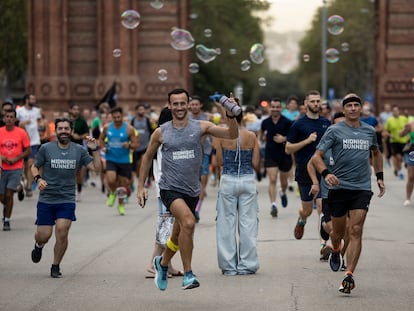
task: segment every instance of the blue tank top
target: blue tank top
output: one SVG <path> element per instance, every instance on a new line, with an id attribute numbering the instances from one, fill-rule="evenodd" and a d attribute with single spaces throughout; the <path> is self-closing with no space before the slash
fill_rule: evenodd
<path id="1" fill-rule="evenodd" d="M 235 150 L 223 149 L 223 169 L 222 174 L 226 175 L 237 176 L 249 174 L 253 174 L 252 159 L 252 150 L 243 150 L 237 149 Z"/>
<path id="2" fill-rule="evenodd" d="M 107 140 L 107 145 L 106 160 L 113 162 L 122 164 L 126 164 L 130 163 L 130 152 L 129 148 L 124 148 L 122 145 L 130 140 L 127 131 L 127 124 L 124 122 L 121 128 L 116 129 L 112 121 L 109 126 L 106 134 Z"/>

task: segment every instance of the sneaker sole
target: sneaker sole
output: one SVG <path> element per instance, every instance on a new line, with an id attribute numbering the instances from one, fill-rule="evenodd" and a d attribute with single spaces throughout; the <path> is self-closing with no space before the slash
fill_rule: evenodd
<path id="1" fill-rule="evenodd" d="M 302 238 L 304 234 L 304 226 L 302 226 L 297 223 L 294 229 L 294 237 L 298 240 L 302 239 Z"/>
<path id="2" fill-rule="evenodd" d="M 200 284 L 198 283 L 194 283 L 190 284 L 186 286 L 182 286 L 183 291 L 184 290 L 196 288 L 200 286 Z"/>
<path id="3" fill-rule="evenodd" d="M 37 263 L 40 262 L 40 261 L 42 257 L 41 254 L 39 258 L 38 259 L 35 255 L 35 250 L 32 250 L 31 257 L 33 263 Z"/>
<path id="4" fill-rule="evenodd" d="M 156 262 L 155 262 L 157 257 L 154 257 L 153 264 L 155 273 L 154 278 L 154 282 L 156 286 L 159 290 L 164 291 L 166 288 L 163 289 L 159 287 L 157 280 L 158 278 L 158 271 L 156 267 Z"/>
<path id="5" fill-rule="evenodd" d="M 341 268 L 343 263 L 343 259 L 341 255 L 338 256 L 340 256 L 339 259 L 340 257 L 339 261 L 340 260 L 339 264 L 338 269 L 334 269 L 331 264 L 331 257 L 333 253 L 331 251 L 331 253 L 328 259 L 329 264 L 330 268 L 333 272 L 338 272 Z"/>
<path id="6" fill-rule="evenodd" d="M 276 209 L 272 209 L 270 213 L 272 217 L 277 217 L 278 215 L 278 211 Z"/>
<path id="7" fill-rule="evenodd" d="M 345 279 L 342 283 L 342 284 L 339 289 L 339 291 L 346 294 L 350 294 L 351 292 L 355 287 L 355 283 L 353 282 L 345 281 Z"/>

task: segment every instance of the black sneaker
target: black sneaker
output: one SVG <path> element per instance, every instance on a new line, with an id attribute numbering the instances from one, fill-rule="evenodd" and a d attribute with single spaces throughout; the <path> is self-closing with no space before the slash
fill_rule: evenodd
<path id="1" fill-rule="evenodd" d="M 288 203 L 288 199 L 286 193 L 280 193 L 282 207 L 285 208 L 287 207 Z"/>
<path id="2" fill-rule="evenodd" d="M 41 259 L 42 255 L 42 251 L 43 247 L 41 248 L 36 245 L 36 242 L 34 248 L 32 251 L 31 256 L 32 260 L 34 263 L 38 263 Z"/>
<path id="3" fill-rule="evenodd" d="M 10 231 L 10 222 L 8 221 L 3 221 L 3 231 Z"/>
<path id="4" fill-rule="evenodd" d="M 333 249 L 329 257 L 329 263 L 331 270 L 335 272 L 339 271 L 342 265 L 343 260 L 342 259 L 342 255 L 341 257 L 340 251 L 336 252 L 334 252 Z"/>
<path id="5" fill-rule="evenodd" d="M 324 216 L 321 215 L 320 220 L 320 235 L 323 240 L 328 241 L 330 238 L 329 234 L 324 230 L 323 226 L 324 220 Z"/>
<path id="6" fill-rule="evenodd" d="M 270 213 L 272 217 L 277 217 L 278 215 L 278 210 L 276 205 L 274 204 L 272 204 L 271 207 L 271 211 Z"/>
<path id="7" fill-rule="evenodd" d="M 51 272 L 50 274 L 52 278 L 61 278 L 62 276 L 62 272 L 61 274 L 59 265 L 54 265 L 52 264 L 51 268 Z"/>
<path id="8" fill-rule="evenodd" d="M 350 294 L 351 292 L 351 290 L 355 288 L 355 283 L 352 274 L 347 274 L 344 278 L 340 287 L 339 286 L 339 291 L 346 294 Z"/>

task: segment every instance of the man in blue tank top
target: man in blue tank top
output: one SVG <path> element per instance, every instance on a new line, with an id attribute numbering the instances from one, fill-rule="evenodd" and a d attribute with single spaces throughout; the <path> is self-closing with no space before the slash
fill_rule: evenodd
<path id="1" fill-rule="evenodd" d="M 163 254 L 154 258 L 154 268 L 156 272 L 154 280 L 157 287 L 161 290 L 166 290 L 168 282 L 168 264 L 179 248 L 183 265 L 184 273 L 182 284 L 182 289 L 189 289 L 197 287 L 201 284 L 192 272 L 191 262 L 193 247 L 193 237 L 195 225 L 195 218 L 194 214 L 201 190 L 200 181 L 200 170 L 203 158 L 202 141 L 203 136 L 210 135 L 220 138 L 235 139 L 238 135 L 238 126 L 234 115 L 228 111 L 229 127 L 220 127 L 209 121 L 202 121 L 190 120 L 188 116 L 189 102 L 189 93 L 183 89 L 175 89 L 168 94 L 168 104 L 172 114 L 172 121 L 167 122 L 155 130 L 151 138 L 146 152 L 143 157 L 140 170 L 137 197 L 139 205 L 143 208 L 148 197 L 148 193 L 144 186 L 144 179 L 147 175 L 151 166 L 151 162 L 157 151 L 161 145 L 162 158 L 161 167 L 162 174 L 159 184 L 161 199 L 168 210 L 172 213 L 175 218 L 172 234 L 168 240 Z"/>
<path id="2" fill-rule="evenodd" d="M 110 123 L 105 125 L 99 139 L 100 146 L 106 154 L 106 179 L 109 190 L 109 194 L 107 204 L 110 207 L 114 206 L 116 195 L 118 195 L 118 212 L 121 216 L 125 214 L 124 200 L 131 181 L 132 169 L 131 152 L 137 148 L 139 144 L 138 132 L 127 122 L 123 122 L 123 109 L 120 107 L 114 107 L 111 111 L 113 121 Z"/>
<path id="3" fill-rule="evenodd" d="M 353 274 L 360 256 L 362 245 L 362 236 L 363 228 L 372 195 L 371 184 L 371 169 L 369 161 L 370 154 L 372 154 L 372 163 L 375 171 L 380 192 L 378 196 L 382 197 L 385 192 L 383 169 L 383 159 L 378 147 L 375 130 L 372 126 L 360 121 L 361 107 L 361 100 L 356 94 L 350 93 L 344 97 L 342 104 L 346 121 L 330 126 L 322 138 L 312 159 L 315 166 L 329 186 L 328 199 L 328 204 L 331 210 L 332 228 L 331 240 L 332 244 L 332 252 L 329 258 L 330 267 L 334 271 L 338 271 L 342 265 L 341 244 L 347 225 L 349 232 L 349 242 L 346 254 L 347 271 L 338 291 L 349 294 L 355 286 Z M 331 149 L 334 165 L 329 171 L 323 160 L 325 153 Z"/>

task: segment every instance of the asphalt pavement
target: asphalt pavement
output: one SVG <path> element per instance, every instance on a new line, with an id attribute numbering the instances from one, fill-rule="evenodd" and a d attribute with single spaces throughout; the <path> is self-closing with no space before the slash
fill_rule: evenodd
<path id="1" fill-rule="evenodd" d="M 32 263 L 30 255 L 34 242 L 35 221 L 37 193 L 21 202 L 16 199 L 9 233 L 0 231 L 0 311 L 37 310 L 173 310 L 177 311 L 194 310 L 292 310 L 336 310 L 414 310 L 414 202 L 408 207 L 403 206 L 405 195 L 405 181 L 399 180 L 389 168 L 385 171 L 386 195 L 381 199 L 377 197 L 378 190 L 374 181 L 374 195 L 364 228 L 362 253 L 355 275 L 356 287 L 349 296 L 337 291 L 343 277 L 343 272 L 331 272 L 327 262 L 319 261 L 319 238 L 317 230 L 318 217 L 315 211 L 308 221 L 303 239 L 299 241 L 294 239 L 293 232 L 300 202 L 294 192 L 288 192 L 289 204 L 287 208 L 281 208 L 279 199 L 279 216 L 273 219 L 270 214 L 270 205 L 267 193 L 267 178 L 258 183 L 260 214 L 258 245 L 260 268 L 256 275 L 238 276 L 223 276 L 217 265 L 215 230 L 215 202 L 218 188 L 209 185 L 207 198 L 204 203 L 194 237 L 193 270 L 200 280 L 201 287 L 189 290 L 181 290 L 181 277 L 170 278 L 167 291 L 161 292 L 155 286 L 152 279 L 145 278 L 146 270 L 153 249 L 157 209 L 154 187 L 150 188 L 150 197 L 144 209 L 138 208 L 134 192 L 126 208 L 126 216 L 118 216 L 116 208 L 106 207 L 106 196 L 100 192 L 100 187 L 85 187 L 77 207 L 77 221 L 72 224 L 69 237 L 69 246 L 61 264 L 62 278 L 54 280 L 49 276 L 53 253 L 54 237 L 44 248 L 42 261 L 37 264 Z M 178 254 L 173 262 L 176 267 L 182 267 Z"/>

